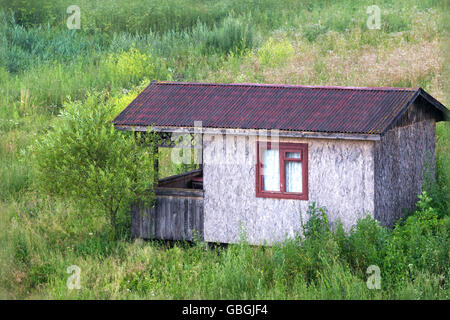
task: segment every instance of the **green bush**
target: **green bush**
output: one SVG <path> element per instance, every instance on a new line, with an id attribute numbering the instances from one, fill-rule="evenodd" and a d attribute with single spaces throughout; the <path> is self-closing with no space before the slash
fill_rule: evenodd
<path id="1" fill-rule="evenodd" d="M 437 287 L 446 288 L 450 274 L 450 268 L 448 262 L 450 258 L 450 240 L 448 236 L 450 229 L 450 220 L 447 216 L 439 217 L 435 208 L 431 207 L 432 201 L 425 191 L 418 197 L 417 210 L 403 221 L 399 221 L 393 231 L 379 225 L 379 222 L 368 216 L 358 221 L 348 234 L 343 230 L 341 223 L 337 225 L 332 232 L 328 225 L 325 208 L 317 207 L 313 202 L 308 211 L 309 218 L 304 228 L 304 238 L 299 240 L 298 244 L 293 247 L 293 242 L 289 242 L 282 247 L 275 250 L 276 256 L 281 254 L 284 266 L 291 270 L 285 275 L 285 279 L 289 279 L 294 274 L 300 272 L 304 280 L 308 283 L 316 285 L 329 278 L 330 269 L 338 268 L 344 278 L 348 272 L 362 280 L 367 277 L 366 270 L 371 264 L 380 267 L 383 286 L 386 290 L 398 290 L 398 288 L 413 287 L 415 283 L 429 281 L 423 292 L 419 291 L 421 295 L 428 297 L 440 297 L 442 293 Z M 439 275 L 436 281 L 425 275 Z M 356 282 L 351 284 L 359 288 Z M 284 251 L 292 253 L 285 255 Z"/>
<path id="2" fill-rule="evenodd" d="M 403 222 L 398 223 L 392 233 L 392 237 L 387 244 L 386 251 L 386 256 L 384 259 L 383 268 L 391 279 L 392 283 L 409 279 L 417 271 L 426 271 L 441 275 L 449 276 L 450 240 L 449 236 L 450 228 L 450 221 L 449 217 L 439 218 L 435 208 L 430 206 L 431 200 L 425 191 L 419 197 L 417 205 L 417 211 L 411 215 Z"/>
<path id="3" fill-rule="evenodd" d="M 129 132 L 124 133 L 115 129 L 111 122 L 115 106 L 103 102 L 104 97 L 100 95 L 89 96 L 85 104 L 75 103 L 68 103 L 49 131 L 39 139 L 31 148 L 36 171 L 34 180 L 38 189 L 53 195 L 60 195 L 81 201 L 85 201 L 90 205 L 103 211 L 109 218 L 115 236 L 117 236 L 117 215 L 120 210 L 128 211 L 130 203 L 139 200 L 148 203 L 151 199 L 151 190 L 155 176 L 153 169 L 154 156 L 151 152 L 154 138 L 152 134 L 144 135 L 137 134 L 136 138 Z"/>
<path id="4" fill-rule="evenodd" d="M 326 210 L 324 207 L 318 207 L 315 202 L 312 202 L 308 208 L 307 213 L 309 217 L 304 225 L 302 220 L 303 235 L 308 239 L 321 238 L 328 236 L 330 232 L 330 224 L 329 226 Z"/>
<path id="5" fill-rule="evenodd" d="M 285 279 L 295 282 L 299 275 L 306 284 L 313 284 L 320 280 L 330 269 L 334 264 L 338 263 L 339 255 L 339 247 L 333 236 L 332 232 L 329 225 L 325 208 L 317 206 L 314 201 L 309 207 L 307 211 L 308 220 L 303 224 L 303 238 L 299 236 L 293 240 L 288 240 L 283 243 L 282 247 L 276 247 L 275 255 L 280 259 L 282 256 L 282 261 L 281 265 Z"/>
<path id="6" fill-rule="evenodd" d="M 352 228 L 350 232 L 341 245 L 342 255 L 349 263 L 353 270 L 357 275 L 362 276 L 370 265 L 376 265 L 381 266 L 384 258 L 384 250 L 389 240 L 389 231 L 379 225 L 379 222 L 368 216 L 362 219 L 358 219 L 356 226 Z"/>
<path id="7" fill-rule="evenodd" d="M 424 189 L 430 197 L 430 205 L 437 210 L 439 217 L 449 216 L 450 212 L 450 158 L 448 155 L 450 152 L 450 124 L 447 122 L 442 122 L 436 124 L 436 143 L 435 166 L 435 171 L 431 170 L 433 165 L 428 154 L 425 164 L 427 169 L 425 175 Z"/>

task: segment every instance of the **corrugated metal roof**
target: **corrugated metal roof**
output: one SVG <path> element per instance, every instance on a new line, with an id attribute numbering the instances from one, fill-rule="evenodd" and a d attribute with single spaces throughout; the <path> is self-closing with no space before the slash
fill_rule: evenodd
<path id="1" fill-rule="evenodd" d="M 167 82 L 153 82 L 140 93 L 114 120 L 115 125 L 137 126 L 180 127 L 194 127 L 194 121 L 202 121 L 203 127 L 216 128 L 264 129 L 271 129 L 316 132 L 380 134 L 418 95 L 422 89 L 418 88 L 368 88 L 251 84 L 222 84 Z"/>

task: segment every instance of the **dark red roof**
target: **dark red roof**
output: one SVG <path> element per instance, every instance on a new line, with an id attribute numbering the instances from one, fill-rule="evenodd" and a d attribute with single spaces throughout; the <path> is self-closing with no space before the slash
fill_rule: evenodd
<path id="1" fill-rule="evenodd" d="M 327 132 L 380 134 L 396 119 L 423 90 L 419 88 L 378 88 L 332 87 L 282 85 L 242 84 L 220 84 L 165 82 L 152 82 L 114 120 L 115 126 L 194 127 L 194 121 L 202 121 L 202 126 L 212 128 L 271 129 L 317 132 Z"/>

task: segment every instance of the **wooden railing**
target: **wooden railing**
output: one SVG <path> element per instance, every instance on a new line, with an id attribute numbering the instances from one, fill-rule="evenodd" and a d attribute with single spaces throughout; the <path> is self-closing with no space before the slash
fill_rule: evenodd
<path id="1" fill-rule="evenodd" d="M 139 238 L 150 239 L 175 240 L 186 240 L 190 241 L 196 239 L 203 240 L 204 229 L 203 228 L 204 223 L 203 200 L 204 195 L 203 190 L 197 189 L 170 187 L 165 187 L 168 185 L 189 185 L 188 179 L 184 173 L 183 175 L 175 176 L 172 181 L 168 178 L 159 183 L 159 186 L 154 189 L 155 195 L 155 206 L 137 204 L 133 205 L 131 209 L 132 220 L 131 229 L 132 235 Z M 195 172 L 192 176 L 198 176 L 199 172 Z"/>

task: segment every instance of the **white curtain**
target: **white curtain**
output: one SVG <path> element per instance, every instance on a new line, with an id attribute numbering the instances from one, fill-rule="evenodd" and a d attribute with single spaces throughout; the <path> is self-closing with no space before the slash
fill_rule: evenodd
<path id="1" fill-rule="evenodd" d="M 285 164 L 285 174 L 286 192 L 292 192 L 301 193 L 302 191 L 302 162 L 286 161 Z"/>
<path id="2" fill-rule="evenodd" d="M 279 150 L 264 150 L 263 155 L 263 190 L 268 191 L 280 191 L 280 167 Z"/>
<path id="3" fill-rule="evenodd" d="M 295 158 L 299 159 L 300 157 L 300 153 L 298 152 L 286 152 L 286 158 Z"/>

